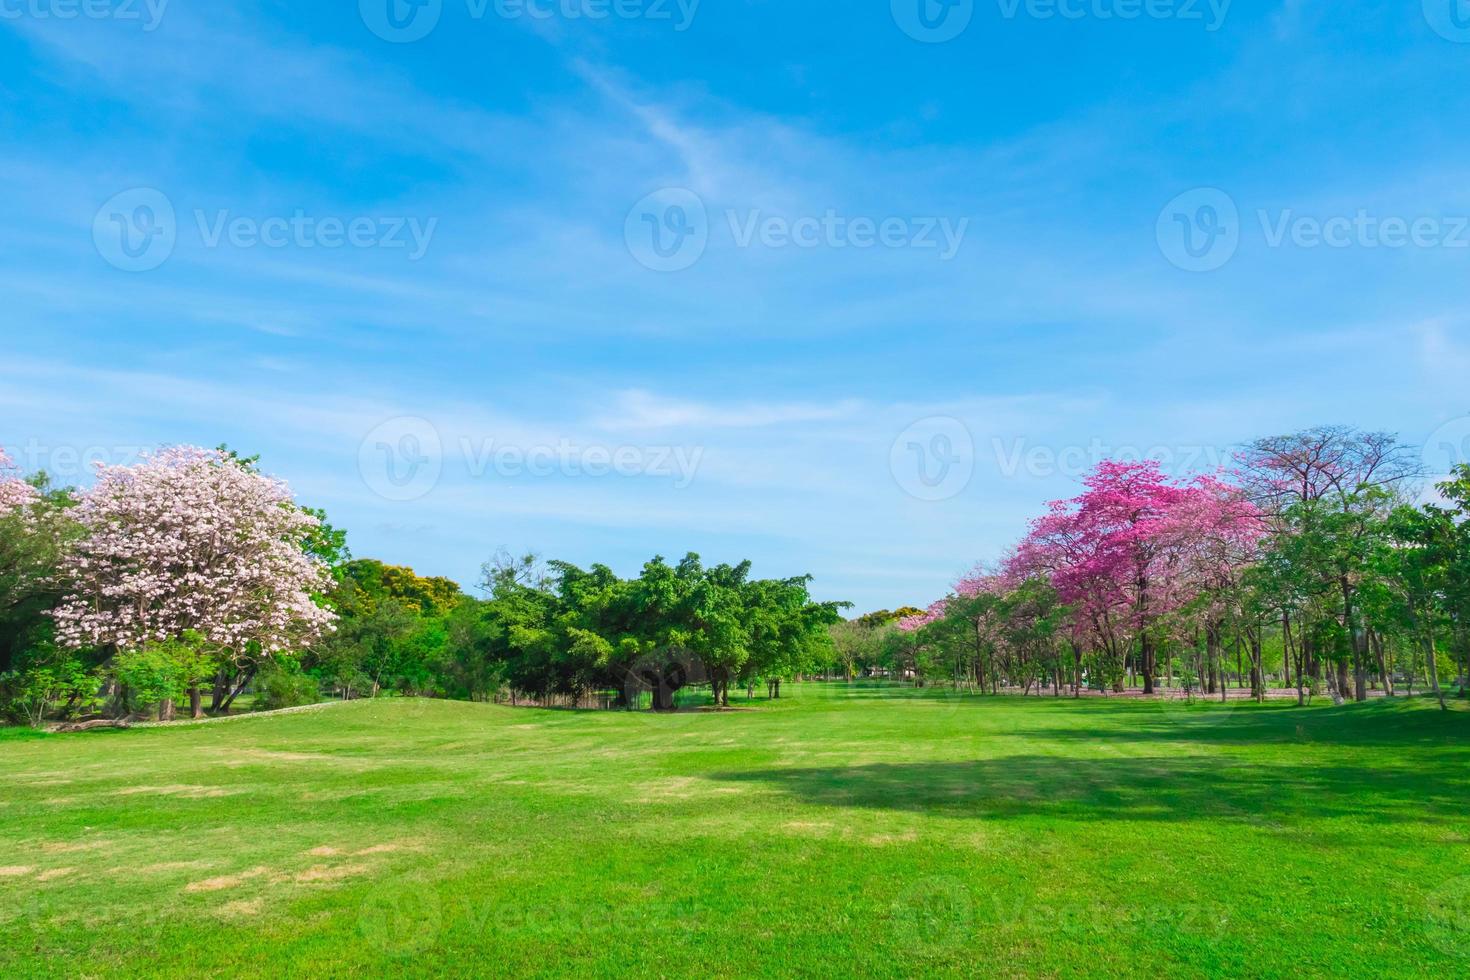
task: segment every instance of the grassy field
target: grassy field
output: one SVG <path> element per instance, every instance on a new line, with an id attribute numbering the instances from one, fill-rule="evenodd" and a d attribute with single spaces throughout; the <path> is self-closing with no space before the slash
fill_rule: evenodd
<path id="1" fill-rule="evenodd" d="M 1271 705 L 1164 707 L 1156 703 L 972 698 L 811 683 L 754 710 L 672 715 L 554 712 L 408 700 L 359 701 L 300 713 L 167 728 L 45 736 L 0 731 L 0 975 L 300 974 L 754 974 L 1210 975 L 1470 975 L 1470 711 L 1440 712 L 1404 701 L 1338 708 Z"/>

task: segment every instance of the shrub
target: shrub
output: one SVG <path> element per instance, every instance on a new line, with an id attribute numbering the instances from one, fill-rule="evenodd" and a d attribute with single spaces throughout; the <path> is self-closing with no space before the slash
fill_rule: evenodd
<path id="1" fill-rule="evenodd" d="M 185 669 L 172 649 L 165 643 L 119 653 L 113 661 L 113 673 L 122 690 L 122 700 L 131 712 L 145 714 L 157 709 L 162 717 L 168 714 L 167 707 L 183 695 L 186 682 Z"/>
<path id="2" fill-rule="evenodd" d="M 279 664 L 271 667 L 257 679 L 255 705 L 260 710 L 270 710 L 314 704 L 322 700 L 321 686 L 315 678 L 302 672 L 294 665 Z"/>
<path id="3" fill-rule="evenodd" d="M 67 658 L 55 662 L 33 664 L 25 668 L 0 675 L 0 714 L 38 728 L 48 715 L 58 711 L 70 718 L 93 711 L 101 704 L 100 690 L 101 682 L 97 672 L 88 670 L 79 661 Z"/>

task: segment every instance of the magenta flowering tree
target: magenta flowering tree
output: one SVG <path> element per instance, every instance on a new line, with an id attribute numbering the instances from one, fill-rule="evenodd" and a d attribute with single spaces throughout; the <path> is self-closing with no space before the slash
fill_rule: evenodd
<path id="1" fill-rule="evenodd" d="M 82 493 L 73 514 L 84 533 L 62 561 L 62 574 L 70 589 L 54 612 L 58 640 L 66 646 L 133 650 L 194 635 L 236 663 L 308 645 L 330 628 L 335 616 L 316 601 L 331 586 L 328 571 L 302 548 L 318 520 L 296 506 L 285 484 L 258 474 L 218 450 L 181 447 L 162 450 L 133 466 L 100 466 L 95 485 Z M 189 680 L 195 715 L 200 713 L 197 677 Z"/>
<path id="2" fill-rule="evenodd" d="M 1204 670 L 1195 673 L 1209 676 L 1208 689 L 1213 690 L 1216 676 L 1224 674 L 1220 667 L 1224 626 L 1231 622 L 1251 643 L 1253 689 L 1260 698 L 1263 694 L 1261 669 L 1261 631 L 1248 576 L 1261 557 L 1261 549 L 1268 532 L 1265 516 L 1242 489 L 1210 475 L 1196 479 L 1159 523 L 1155 532 L 1159 547 L 1159 562 L 1162 579 L 1169 583 L 1176 628 L 1184 632 L 1180 639 L 1188 641 L 1202 633 L 1204 641 Z"/>
<path id="3" fill-rule="evenodd" d="M 1155 623 L 1181 599 L 1178 583 L 1165 573 L 1166 537 L 1172 514 L 1189 498 L 1194 489 L 1167 478 L 1153 460 L 1137 462 L 1104 461 L 1084 480 L 1085 492 L 1072 500 L 1053 502 L 1047 514 L 1035 521 L 1010 563 L 1017 574 L 1048 576 L 1060 596 L 1100 648 L 1120 662 L 1133 650 L 1145 693 L 1153 693 L 1156 655 Z"/>

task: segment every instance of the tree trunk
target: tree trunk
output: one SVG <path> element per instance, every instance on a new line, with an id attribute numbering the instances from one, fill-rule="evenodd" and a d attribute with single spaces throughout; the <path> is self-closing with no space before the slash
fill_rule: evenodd
<path id="1" fill-rule="evenodd" d="M 217 712 L 221 709 L 224 700 L 229 690 L 229 676 L 226 669 L 222 667 L 217 671 L 212 691 L 210 711 Z"/>
<path id="2" fill-rule="evenodd" d="M 1386 696 L 1391 697 L 1395 695 L 1391 671 L 1387 661 L 1385 647 L 1382 635 L 1374 631 L 1371 635 L 1371 641 L 1379 673 Z"/>
<path id="3" fill-rule="evenodd" d="M 1367 701 L 1366 684 L 1366 671 L 1353 606 L 1353 591 L 1349 578 L 1345 574 L 1339 579 L 1343 603 L 1343 626 L 1347 633 L 1353 660 L 1354 698 L 1358 702 Z M 1341 691 L 1346 692 L 1346 667 L 1345 663 L 1339 673 L 1339 686 Z"/>
<path id="4" fill-rule="evenodd" d="M 204 717 L 201 690 L 198 682 L 190 685 L 189 692 L 191 712 L 191 717 L 195 719 L 200 719 Z"/>
<path id="5" fill-rule="evenodd" d="M 1155 654 L 1152 638 L 1145 629 L 1142 639 L 1140 661 L 1143 689 L 1142 694 L 1151 695 L 1155 692 L 1154 682 Z"/>
<path id="6" fill-rule="evenodd" d="M 229 695 L 223 703 L 220 710 L 227 714 L 235 700 L 253 678 L 256 668 L 252 664 L 244 673 L 239 683 Z"/>
<path id="7" fill-rule="evenodd" d="M 1427 633 L 1426 651 L 1427 657 L 1427 663 L 1432 689 L 1442 711 L 1448 711 L 1440 685 L 1437 672 L 1435 641 L 1432 630 Z"/>
<path id="8" fill-rule="evenodd" d="M 1265 692 L 1264 672 L 1262 666 L 1262 652 L 1260 634 L 1260 629 L 1250 631 L 1249 635 L 1251 668 L 1251 677 L 1252 693 L 1257 703 L 1263 703 Z"/>
<path id="9" fill-rule="evenodd" d="M 1298 707 L 1305 707 L 1305 694 L 1303 682 L 1303 657 L 1292 637 L 1290 614 L 1283 612 L 1282 623 L 1284 643 L 1283 648 L 1283 656 L 1287 659 L 1285 667 L 1289 676 L 1291 662 L 1295 663 L 1296 684 L 1298 695 Z"/>

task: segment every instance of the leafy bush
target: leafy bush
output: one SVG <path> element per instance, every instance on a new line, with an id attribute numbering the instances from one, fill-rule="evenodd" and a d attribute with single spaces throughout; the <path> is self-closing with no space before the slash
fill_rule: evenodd
<path id="1" fill-rule="evenodd" d="M 0 714 L 38 728 L 48 715 L 58 711 L 72 718 L 95 710 L 101 703 L 100 691 L 101 681 L 96 671 L 87 670 L 78 660 L 67 658 L 55 662 L 33 664 L 23 669 L 0 674 Z"/>
<path id="2" fill-rule="evenodd" d="M 118 654 L 113 663 L 113 673 L 122 690 L 124 702 L 130 711 L 145 714 L 162 707 L 166 703 L 183 697 L 186 681 L 186 670 L 170 644 L 158 644 Z"/>
<path id="3" fill-rule="evenodd" d="M 255 705 L 260 710 L 270 710 L 314 704 L 322 700 L 321 686 L 316 678 L 302 672 L 295 665 L 279 664 L 273 666 L 257 679 Z"/>

